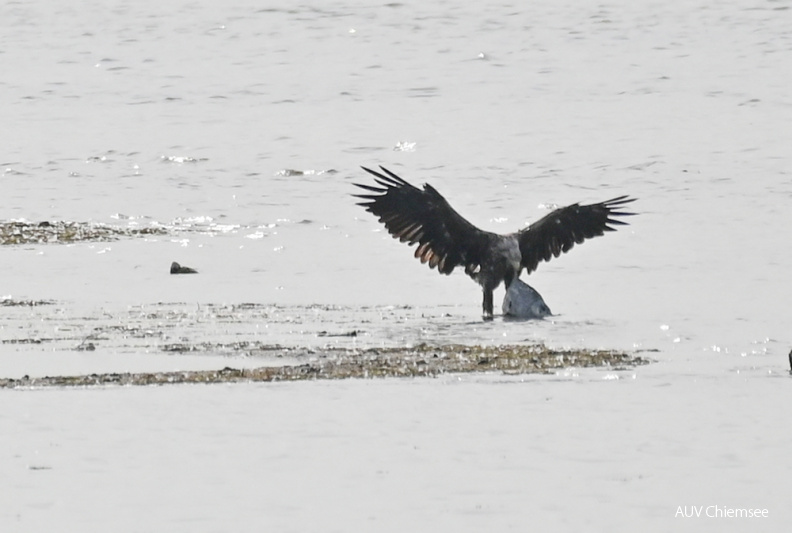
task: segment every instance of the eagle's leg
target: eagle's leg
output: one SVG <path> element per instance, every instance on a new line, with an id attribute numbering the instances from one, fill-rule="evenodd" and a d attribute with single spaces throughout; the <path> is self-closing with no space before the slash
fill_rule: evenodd
<path id="1" fill-rule="evenodd" d="M 511 284 L 517 277 L 516 273 L 513 270 L 509 269 L 505 272 L 504 279 L 504 283 L 507 291 Z"/>
<path id="2" fill-rule="evenodd" d="M 483 320 L 493 320 L 493 289 L 483 288 Z"/>

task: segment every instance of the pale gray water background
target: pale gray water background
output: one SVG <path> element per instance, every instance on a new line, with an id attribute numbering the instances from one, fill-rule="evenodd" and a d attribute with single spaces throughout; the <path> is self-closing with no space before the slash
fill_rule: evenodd
<path id="1" fill-rule="evenodd" d="M 337 406 L 338 431 L 351 441 L 328 447 L 305 443 L 307 429 L 294 428 L 293 412 L 271 403 L 269 386 L 199 388 L 199 391 L 4 392 L 5 475 L 13 479 L 0 519 L 21 531 L 50 530 L 53 523 L 106 527 L 129 500 L 145 509 L 133 490 L 86 520 L 78 489 L 66 496 L 51 487 L 90 485 L 91 474 L 99 476 L 98 490 L 110 494 L 125 473 L 138 469 L 171 479 L 200 466 L 205 478 L 159 484 L 188 494 L 142 522 L 144 530 L 223 530 L 225 514 L 234 514 L 236 529 L 257 530 L 254 524 L 283 530 L 523 529 L 526 524 L 623 529 L 625 522 L 664 532 L 671 527 L 772 529 L 788 518 L 783 489 L 792 473 L 784 452 L 791 438 L 784 408 L 788 396 L 789 302 L 791 302 L 789 224 L 792 197 L 792 10 L 789 2 L 748 0 L 731 2 L 327 3 L 312 5 L 242 2 L 18 2 L 4 5 L 0 13 L 0 219 L 95 221 L 125 227 L 168 226 L 169 236 L 72 245 L 25 245 L 0 247 L 0 296 L 55 302 L 51 306 L 0 308 L 2 340 L 47 339 L 42 345 L 6 342 L 0 347 L 0 376 L 261 365 L 269 361 L 230 355 L 166 356 L 157 347 L 169 342 L 255 340 L 284 346 L 405 346 L 417 342 L 514 343 L 534 340 L 557 346 L 659 351 L 648 354 L 659 362 L 627 373 L 565 373 L 558 380 L 528 379 L 529 386 L 508 386 L 485 378 L 448 389 L 447 382 L 277 386 L 308 427 L 323 420 L 313 402 Z M 445 278 L 411 258 L 411 249 L 389 238 L 371 215 L 354 205 L 352 182 L 368 180 L 358 166 L 385 165 L 414 183 L 435 185 L 461 214 L 482 228 L 507 233 L 547 213 L 545 205 L 594 202 L 629 193 L 638 198 L 630 226 L 577 247 L 527 278 L 559 316 L 539 322 L 480 322 L 480 290 L 460 272 Z M 226 478 L 214 454 L 239 446 L 251 455 L 268 441 L 253 429 L 175 465 L 173 477 L 145 463 L 112 463 L 118 471 L 75 467 L 83 430 L 101 433 L 85 412 L 128 422 L 136 440 L 123 440 L 124 424 L 102 437 L 123 456 L 156 439 L 173 438 L 166 428 L 150 429 L 129 402 L 155 403 L 141 397 L 169 395 L 168 406 L 203 405 L 207 432 L 229 431 L 212 405 L 287 425 L 280 437 L 319 460 L 280 455 Z M 409 449 L 412 438 L 444 445 L 432 483 L 404 474 L 386 490 L 383 507 L 355 472 L 367 464 L 321 470 L 354 443 Z M 319 480 L 312 487 L 292 486 L 272 506 L 262 500 L 236 504 L 272 474 L 268 466 L 308 464 Z M 676 505 L 769 506 L 774 521 L 675 521 Z M 221 511 L 191 521 L 203 497 L 189 498 L 190 486 L 218 486 Z M 90 353 L 74 349 L 99 326 L 135 334 L 111 336 Z M 415 407 L 401 416 L 383 407 L 374 422 L 358 410 L 363 403 L 386 401 Z M 460 427 L 487 427 L 488 443 L 447 437 Z M 327 489 L 339 494 L 308 518 L 299 498 L 315 503 Z M 397 453 L 385 461 L 393 471 L 413 472 L 412 459 Z M 174 259 L 199 270 L 197 277 L 167 275 Z M 494 458 L 526 453 L 517 471 Z M 29 458 L 55 446 L 64 462 Z M 411 490 L 420 502 L 448 494 L 437 506 L 398 498 Z M 25 437 L 30 419 L 52 438 Z M 447 471 L 471 472 L 468 492 Z M 366 441 L 357 432 L 371 427 L 380 440 Z M 449 393 L 463 411 L 450 418 Z M 205 434 L 179 441 L 186 451 Z M 109 461 L 98 449 L 87 461 Z M 327 336 L 357 330 L 357 338 Z"/>

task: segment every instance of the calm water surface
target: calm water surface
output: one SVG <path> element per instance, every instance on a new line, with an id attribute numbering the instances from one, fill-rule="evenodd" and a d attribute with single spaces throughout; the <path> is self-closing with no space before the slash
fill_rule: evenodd
<path id="1" fill-rule="evenodd" d="M 792 191 L 792 10 L 786 2 L 761 0 L 662 2 L 399 3 L 341 2 L 41 2 L 9 2 L 0 9 L 0 220 L 97 222 L 122 227 L 166 227 L 169 234 L 96 243 L 0 246 L 0 296 L 49 304 L 0 308 L 0 377 L 264 364 L 259 357 L 167 356 L 162 345 L 248 341 L 295 346 L 398 346 L 421 342 L 499 343 L 542 341 L 555 346 L 649 350 L 658 363 L 627 372 L 569 372 L 523 384 L 493 375 L 455 389 L 449 381 L 309 384 L 295 386 L 78 391 L 5 391 L 7 434 L 3 479 L 10 479 L 0 520 L 43 532 L 70 522 L 88 529 L 168 523 L 170 531 L 258 522 L 317 531 L 356 515 L 360 530 L 371 530 L 361 507 L 405 529 L 522 530 L 527 523 L 578 530 L 649 522 L 647 530 L 668 531 L 677 505 L 768 506 L 775 521 L 749 524 L 751 531 L 783 523 L 788 431 L 782 422 L 789 352 L 792 250 L 788 240 Z M 627 193 L 638 198 L 631 224 L 545 264 L 527 279 L 558 316 L 537 322 L 480 321 L 480 290 L 459 271 L 445 278 L 421 265 L 354 202 L 352 182 L 368 179 L 359 167 L 383 164 L 417 184 L 431 181 L 463 216 L 485 230 L 510 232 L 545 215 L 549 206 L 600 201 Z M 169 276 L 172 260 L 199 269 L 198 276 Z M 736 522 L 697 522 L 685 526 L 723 531 Z M 210 516 L 220 498 L 204 486 L 222 490 L 225 512 Z M 309 517 L 295 502 L 325 502 Z M 366 487 L 386 487 L 383 500 Z M 117 490 L 130 475 L 138 482 Z M 92 341 L 96 351 L 76 350 Z"/>
<path id="2" fill-rule="evenodd" d="M 132 306 L 161 302 L 344 306 L 337 319 L 354 324 L 358 306 L 411 306 L 412 316 L 445 317 L 411 324 L 397 339 L 382 339 L 385 324 L 360 325 L 364 342 L 412 342 L 427 328 L 463 342 L 541 340 L 558 345 L 659 349 L 661 359 L 690 360 L 712 354 L 727 367 L 750 367 L 762 375 L 781 371 L 790 344 L 787 307 L 792 287 L 786 280 L 792 257 L 785 235 L 792 184 L 789 150 L 792 107 L 787 88 L 792 75 L 790 10 L 778 2 L 738 1 L 716 5 L 699 1 L 675 7 L 646 2 L 603 5 L 535 1 L 530 7 L 493 6 L 338 3 L 317 7 L 236 2 L 231 4 L 120 2 L 91 9 L 40 1 L 5 6 L 0 58 L 3 68 L 2 219 L 93 221 L 125 226 L 174 225 L 184 230 L 168 237 L 63 246 L 2 247 L 2 293 L 18 298 L 55 300 L 66 314 L 102 308 L 113 315 Z M 529 279 L 559 316 L 542 322 L 479 324 L 480 291 L 461 272 L 445 279 L 413 260 L 410 250 L 387 237 L 373 218 L 354 205 L 351 182 L 367 180 L 358 166 L 385 164 L 415 183 L 430 181 L 472 222 L 488 230 L 508 232 L 544 215 L 548 206 L 597 201 L 627 193 L 639 198 L 632 225 L 540 267 Z M 202 275 L 182 280 L 165 275 L 172 259 L 199 269 Z M 297 344 L 309 341 L 286 336 L 277 342 Z M 7 325 L 4 336 L 24 334 Z"/>

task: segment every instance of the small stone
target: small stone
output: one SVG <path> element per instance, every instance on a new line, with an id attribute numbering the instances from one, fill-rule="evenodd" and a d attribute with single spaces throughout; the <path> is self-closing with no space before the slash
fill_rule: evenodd
<path id="1" fill-rule="evenodd" d="M 191 267 L 182 266 L 176 262 L 172 262 L 170 269 L 170 274 L 194 274 L 199 272 Z"/>

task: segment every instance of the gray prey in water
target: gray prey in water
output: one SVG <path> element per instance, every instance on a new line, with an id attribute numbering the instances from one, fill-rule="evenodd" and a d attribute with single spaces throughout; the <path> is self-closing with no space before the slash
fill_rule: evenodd
<path id="1" fill-rule="evenodd" d="M 586 205 L 574 204 L 556 209 L 526 228 L 504 235 L 484 231 L 476 227 L 456 212 L 441 194 L 429 184 L 424 184 L 423 189 L 417 188 L 384 167 L 380 166 L 381 172 L 362 167 L 368 173 L 372 175 L 377 185 L 354 184 L 368 193 L 353 195 L 366 200 L 358 204 L 377 217 L 392 236 L 409 245 L 418 244 L 414 256 L 443 274 L 449 274 L 458 266 L 464 267 L 465 273 L 480 285 L 483 291 L 483 314 L 486 321 L 493 318 L 493 291 L 503 282 L 507 288 L 518 278 L 523 269 L 529 274 L 535 270 L 541 261 L 547 261 L 570 250 L 574 245 L 615 230 L 615 226 L 627 224 L 616 218 L 635 214 L 621 210 L 636 199 L 624 195 L 603 202 Z"/>

